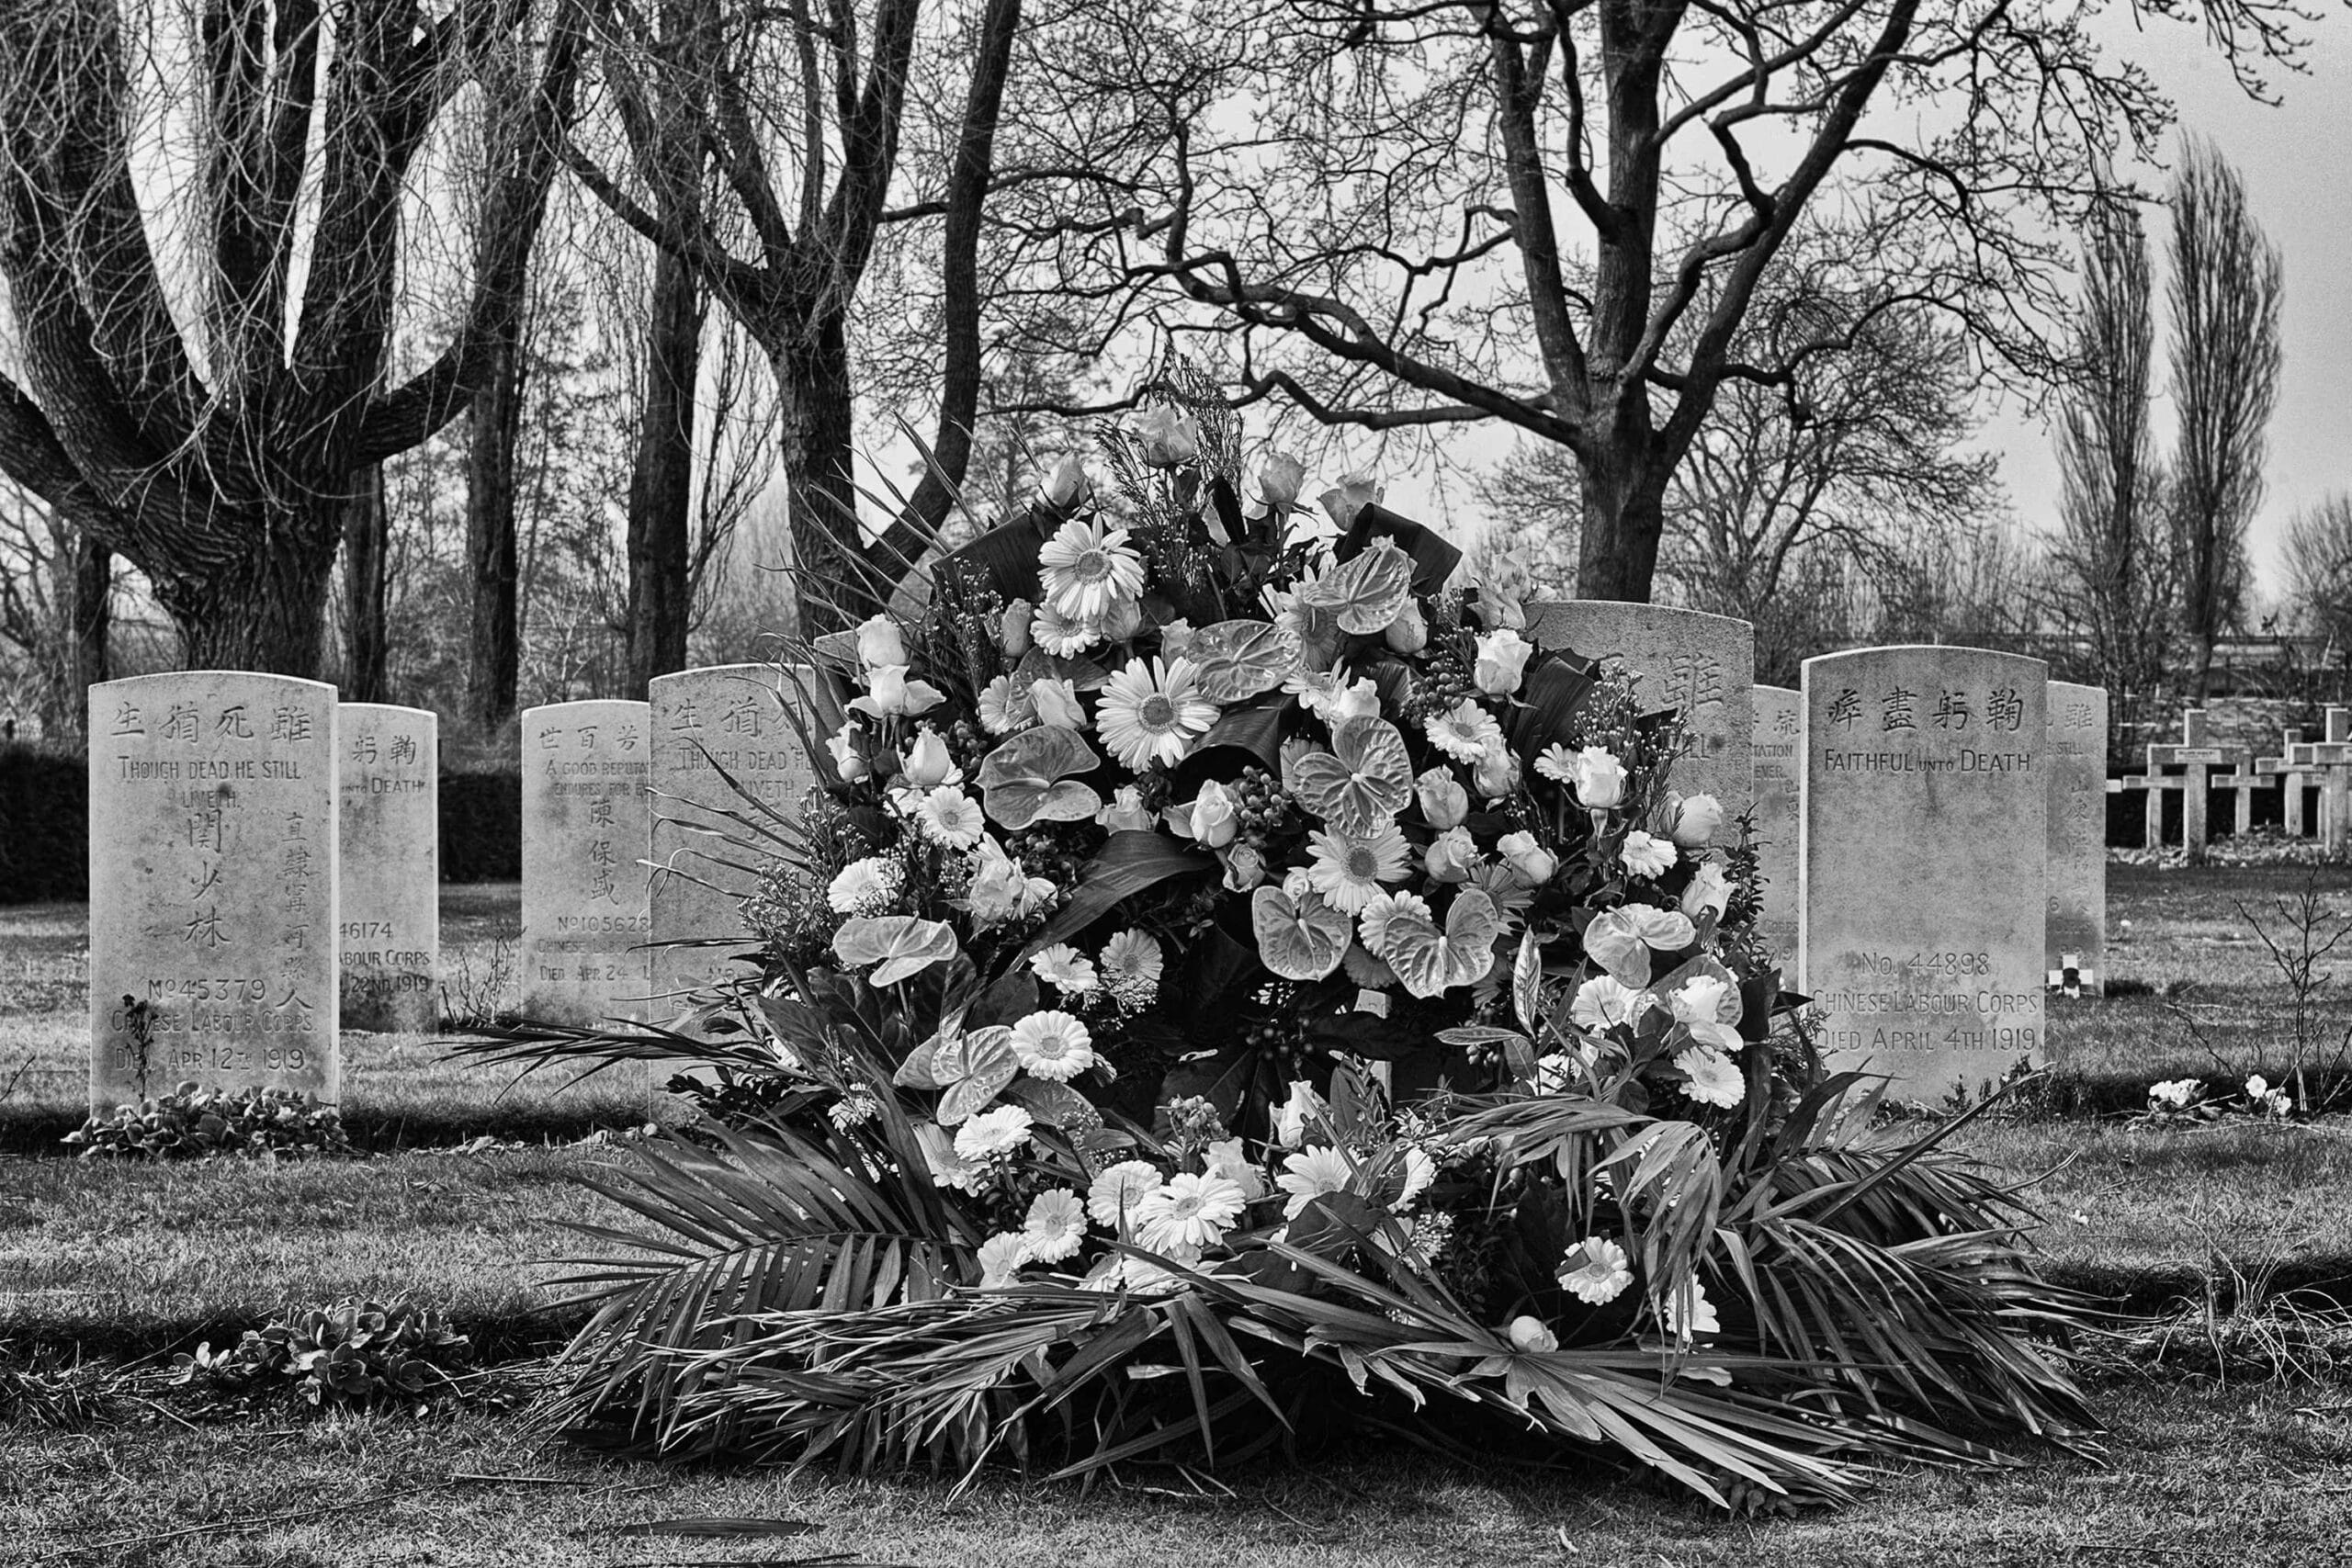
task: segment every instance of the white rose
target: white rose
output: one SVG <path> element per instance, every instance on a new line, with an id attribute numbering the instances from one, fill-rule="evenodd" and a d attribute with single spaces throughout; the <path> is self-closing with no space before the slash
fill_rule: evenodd
<path id="1" fill-rule="evenodd" d="M 1419 774 L 1415 781 L 1416 796 L 1424 816 L 1434 828 L 1445 829 L 1459 826 L 1465 818 L 1469 805 L 1468 792 L 1444 768 L 1431 768 Z"/>
<path id="2" fill-rule="evenodd" d="M 1456 826 L 1440 832 L 1424 852 L 1424 869 L 1430 878 L 1437 883 L 1454 884 L 1467 881 L 1478 852 L 1467 828 Z"/>
<path id="3" fill-rule="evenodd" d="M 1508 1328 L 1508 1336 L 1514 1348 L 1522 1353 L 1550 1353 L 1559 1348 L 1556 1335 L 1539 1320 L 1532 1316 L 1522 1315 L 1513 1319 Z"/>
<path id="4" fill-rule="evenodd" d="M 1681 912 L 1694 920 L 1703 912 L 1711 911 L 1719 918 L 1725 912 L 1732 889 L 1726 874 L 1719 865 L 1710 862 L 1702 864 L 1683 892 L 1679 902 Z"/>
<path id="5" fill-rule="evenodd" d="M 1204 784 L 1190 808 L 1189 826 L 1193 836 L 1206 848 L 1218 849 L 1229 844 L 1238 836 L 1239 825 L 1238 809 L 1228 791 L 1218 782 L 1213 780 Z"/>
<path id="6" fill-rule="evenodd" d="M 1532 833 L 1520 831 L 1505 835 L 1498 841 L 1497 852 L 1510 868 L 1515 878 L 1526 886 L 1536 886 L 1549 881 L 1557 870 L 1557 856 L 1540 845 Z"/>
<path id="7" fill-rule="evenodd" d="M 871 771 L 868 764 L 857 749 L 856 738 L 864 732 L 855 720 L 848 720 L 826 742 L 842 782 L 854 784 L 866 778 Z"/>
<path id="8" fill-rule="evenodd" d="M 1363 506 L 1379 503 L 1384 492 L 1383 488 L 1368 472 L 1359 471 L 1343 475 L 1334 488 L 1326 491 L 1317 499 L 1339 530 L 1345 533 Z"/>
<path id="9" fill-rule="evenodd" d="M 1476 640 L 1477 651 L 1474 670 L 1474 682 L 1481 692 L 1490 695 L 1507 695 L 1519 690 L 1526 664 L 1536 649 L 1515 630 L 1505 628 L 1480 636 Z"/>
<path id="10" fill-rule="evenodd" d="M 1035 612 L 1033 604 L 1025 599 L 1014 599 L 1003 611 L 1001 622 L 1000 639 L 1004 652 L 1010 657 L 1017 659 L 1028 652 L 1033 645 L 1032 625 Z"/>
<path id="11" fill-rule="evenodd" d="M 888 614 L 878 614 L 861 623 L 856 632 L 857 653 L 863 666 L 869 670 L 886 666 L 905 666 L 909 661 L 901 630 Z"/>
<path id="12" fill-rule="evenodd" d="M 1483 798 L 1493 799 L 1510 793 L 1520 783 L 1521 772 L 1517 760 L 1509 751 L 1495 746 L 1483 753 L 1472 769 L 1472 784 Z"/>
<path id="13" fill-rule="evenodd" d="M 1672 806 L 1673 818 L 1669 836 L 1676 844 L 1686 849 L 1703 847 L 1711 842 L 1725 821 L 1725 808 L 1718 798 L 1711 794 L 1702 793 L 1686 797 L 1676 796 Z"/>
<path id="14" fill-rule="evenodd" d="M 1141 803 L 1137 787 L 1125 784 L 1117 789 L 1114 798 L 1097 811 L 1096 823 L 1113 831 L 1134 830 L 1149 830 L 1153 825 L 1151 814 Z"/>
<path id="15" fill-rule="evenodd" d="M 1428 628 L 1426 620 L 1417 604 L 1408 600 L 1385 630 L 1385 640 L 1391 649 L 1401 654 L 1410 654 L 1420 650 L 1428 642 Z"/>
<path id="16" fill-rule="evenodd" d="M 1622 802 L 1624 794 L 1625 773 L 1623 764 L 1613 753 L 1600 746 L 1588 746 L 1578 752 L 1572 764 L 1573 784 L 1578 802 L 1589 808 L 1600 809 L 1614 807 Z"/>
<path id="17" fill-rule="evenodd" d="M 1057 511 L 1068 511 L 1083 500 L 1091 489 L 1080 458 L 1073 455 L 1065 457 L 1041 487 L 1041 498 L 1046 505 Z"/>
<path id="18" fill-rule="evenodd" d="M 1086 716 L 1078 698 L 1073 682 L 1066 678 L 1042 677 L 1031 682 L 1029 696 L 1041 726 L 1081 731 L 1087 728 Z"/>
<path id="19" fill-rule="evenodd" d="M 1173 469 L 1193 461 L 1198 456 L 1200 431 L 1197 420 L 1172 408 L 1164 406 L 1136 416 L 1128 427 L 1138 442 L 1138 457 L 1147 466 Z"/>
<path id="20" fill-rule="evenodd" d="M 1259 472 L 1260 497 L 1267 507 L 1276 513 L 1285 513 L 1296 504 L 1305 476 L 1304 465 L 1295 457 L 1280 454 L 1269 457 Z"/>
<path id="21" fill-rule="evenodd" d="M 925 728 L 902 757 L 901 769 L 906 783 L 925 789 L 944 783 L 956 767 L 945 742 L 936 730 Z"/>

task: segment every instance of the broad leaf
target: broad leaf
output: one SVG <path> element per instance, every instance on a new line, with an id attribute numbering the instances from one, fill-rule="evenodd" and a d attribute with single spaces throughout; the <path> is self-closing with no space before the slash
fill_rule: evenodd
<path id="1" fill-rule="evenodd" d="M 1172 877 L 1215 869 L 1215 860 L 1182 846 L 1166 835 L 1149 829 L 1127 829 L 1112 833 L 1102 849 L 1081 870 L 1079 882 L 1068 903 L 1023 947 L 1022 958 L 1075 936 L 1137 893 Z"/>
<path id="2" fill-rule="evenodd" d="M 1334 732 L 1332 752 L 1312 752 L 1298 758 L 1288 776 L 1288 785 L 1306 808 L 1351 837 L 1370 837 L 1387 828 L 1410 798 L 1413 776 L 1410 757 L 1401 734 L 1392 724 L 1374 716 L 1344 719 Z"/>
<path id="3" fill-rule="evenodd" d="M 1321 979 L 1339 966 L 1351 940 L 1353 922 L 1347 914 L 1326 904 L 1320 895 L 1309 890 L 1295 901 L 1278 886 L 1260 886 L 1251 897 L 1252 925 L 1261 962 L 1277 976 L 1295 980 Z"/>
<path id="4" fill-rule="evenodd" d="M 1374 539 L 1361 553 L 1338 564 L 1300 592 L 1301 602 L 1333 612 L 1340 630 L 1358 635 L 1379 634 L 1395 619 L 1412 595 L 1414 561 L 1388 539 Z"/>
<path id="5" fill-rule="evenodd" d="M 1037 821 L 1074 821 L 1091 818 L 1103 803 L 1094 789 L 1071 776 L 1089 773 L 1100 766 L 1100 758 L 1075 730 L 1042 727 L 1019 733 L 994 749 L 982 762 L 978 776 L 988 817 L 1008 829 L 1022 830 Z"/>
<path id="6" fill-rule="evenodd" d="M 1350 558 L 1376 540 L 1393 540 L 1413 560 L 1413 586 L 1426 595 L 1439 592 L 1463 558 L 1460 551 L 1435 529 L 1406 518 L 1373 502 L 1359 509 L 1334 552 L 1342 560 Z"/>
<path id="7" fill-rule="evenodd" d="M 851 969 L 876 964 L 867 982 L 876 987 L 896 984 L 937 963 L 952 960 L 959 953 L 956 936 L 947 923 L 902 915 L 852 919 L 836 932 L 832 945 L 836 956 Z"/>
<path id="8" fill-rule="evenodd" d="M 1272 622 L 1252 618 L 1219 622 L 1198 630 L 1187 652 L 1206 695 L 1222 706 L 1254 697 L 1281 684 L 1295 664 L 1296 646 L 1285 640 Z"/>
<path id="9" fill-rule="evenodd" d="M 1103 1125 L 1102 1112 L 1080 1091 L 1065 1084 L 1022 1077 L 1002 1089 L 1003 1099 L 1027 1108 L 1037 1121 L 1065 1132 L 1077 1133 L 1090 1132 Z"/>

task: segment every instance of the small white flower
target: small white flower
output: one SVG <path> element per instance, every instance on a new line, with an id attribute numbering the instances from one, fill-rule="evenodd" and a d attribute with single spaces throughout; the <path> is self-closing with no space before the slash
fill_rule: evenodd
<path id="1" fill-rule="evenodd" d="M 1159 1189 L 1164 1179 L 1161 1171 L 1146 1161 L 1131 1160 L 1114 1164 L 1098 1174 L 1089 1187 L 1087 1210 L 1095 1224 L 1114 1232 L 1130 1224 L 1144 1197 Z"/>
<path id="2" fill-rule="evenodd" d="M 1031 634 L 1036 643 L 1057 657 L 1072 657 L 1104 640 L 1100 620 L 1068 616 L 1049 603 L 1037 608 L 1031 624 Z"/>
<path id="3" fill-rule="evenodd" d="M 1136 1210 L 1136 1243 L 1150 1251 L 1164 1252 L 1172 1247 L 1206 1247 L 1221 1241 L 1225 1229 L 1238 1219 L 1246 1204 L 1241 1187 L 1236 1181 L 1218 1176 L 1179 1173 L 1160 1188 L 1146 1195 Z"/>
<path id="4" fill-rule="evenodd" d="M 1083 1242 L 1087 1225 L 1086 1205 L 1076 1192 L 1067 1190 L 1053 1190 L 1038 1193 L 1030 1205 L 1023 1229 L 1023 1249 L 1026 1260 L 1044 1263 L 1062 1262 L 1077 1254 Z"/>
<path id="5" fill-rule="evenodd" d="M 828 739 L 827 745 L 842 782 L 854 784 L 866 778 L 870 772 L 868 763 L 858 749 L 858 739 L 865 731 L 855 718 L 846 719 L 836 733 Z"/>
<path id="6" fill-rule="evenodd" d="M 1424 728 L 1432 744 L 1458 761 L 1476 764 L 1485 758 L 1491 749 L 1499 750 L 1502 743 L 1501 730 L 1493 715 L 1467 697 L 1442 714 L 1433 715 L 1424 720 Z"/>
<path id="7" fill-rule="evenodd" d="M 926 792 L 916 813 L 927 836 L 950 847 L 967 850 L 977 847 L 988 829 L 981 804 L 971 799 L 957 784 L 943 784 Z"/>
<path id="8" fill-rule="evenodd" d="M 1596 1032 L 1634 1021 L 1648 993 L 1603 975 L 1582 983 L 1569 1006 L 1571 1020 L 1580 1030 Z"/>
<path id="9" fill-rule="evenodd" d="M 867 693 L 851 700 L 848 706 L 875 717 L 916 716 L 946 701 L 944 694 L 926 681 L 908 678 L 906 665 L 879 666 L 867 671 Z"/>
<path id="10" fill-rule="evenodd" d="M 1633 1284 L 1634 1278 L 1626 1253 L 1615 1241 L 1594 1236 L 1568 1249 L 1558 1275 L 1561 1285 L 1588 1304 L 1600 1305 L 1611 1303 Z"/>
<path id="11" fill-rule="evenodd" d="M 1521 1315 L 1513 1319 L 1508 1327 L 1508 1337 L 1515 1350 L 1526 1354 L 1550 1353 L 1558 1349 L 1558 1341 L 1555 1334 L 1538 1319 L 1528 1315 Z"/>
<path id="12" fill-rule="evenodd" d="M 1004 1232 L 992 1235 L 978 1248 L 978 1257 L 983 1271 L 981 1289 L 999 1289 L 1016 1283 L 1017 1269 L 1024 1260 L 1025 1239 L 1020 1233 Z"/>
<path id="13" fill-rule="evenodd" d="M 1465 820 L 1469 806 L 1469 794 L 1445 767 L 1434 767 L 1423 772 L 1415 779 L 1415 794 L 1422 813 L 1432 827 L 1442 831 L 1457 828 Z"/>
<path id="14" fill-rule="evenodd" d="M 1510 868 L 1515 880 L 1525 886 L 1536 886 L 1549 881 L 1557 869 L 1557 856 L 1539 843 L 1532 833 L 1522 830 L 1504 835 L 1497 842 L 1497 852 Z"/>
<path id="15" fill-rule="evenodd" d="M 1056 943 L 1032 955 L 1028 963 L 1036 976 L 1068 995 L 1082 995 L 1097 988 L 1099 981 L 1094 964 L 1068 943 Z"/>
<path id="16" fill-rule="evenodd" d="M 2173 1080 L 2161 1081 L 2151 1086 L 2148 1094 L 2151 1109 L 2175 1111 L 2185 1110 L 2201 1092 L 2201 1082 L 2192 1077 Z"/>
<path id="17" fill-rule="evenodd" d="M 1029 1111 L 1018 1106 L 1001 1106 L 972 1115 L 957 1131 L 955 1141 L 956 1154 L 967 1160 L 982 1161 L 1011 1153 L 1031 1142 L 1034 1120 Z"/>
<path id="18" fill-rule="evenodd" d="M 1564 744 L 1555 743 L 1546 747 L 1536 759 L 1535 769 L 1539 775 L 1558 783 L 1572 783 L 1576 776 L 1576 756 Z"/>
<path id="19" fill-rule="evenodd" d="M 899 893 L 901 878 L 897 865 L 876 857 L 865 857 L 845 866 L 829 884 L 828 901 L 834 912 L 854 916 L 870 916 L 883 912 Z"/>
<path id="20" fill-rule="evenodd" d="M 1275 1178 L 1275 1185 L 1291 1195 L 1284 1208 L 1285 1220 L 1295 1219 L 1315 1198 L 1346 1192 L 1353 1168 L 1346 1156 L 1334 1148 L 1317 1146 L 1286 1156 L 1283 1174 Z"/>
<path id="21" fill-rule="evenodd" d="M 1130 929 L 1116 933 L 1104 944 L 1099 963 L 1104 984 L 1124 1007 L 1131 1009 L 1144 1007 L 1158 998 L 1164 964 L 1163 950 L 1158 939 L 1141 930 Z"/>
<path id="22" fill-rule="evenodd" d="M 1692 1336 L 1720 1333 L 1720 1324 L 1716 1310 L 1708 1298 L 1702 1283 L 1693 1279 L 1689 1284 L 1689 1304 L 1687 1312 L 1679 1292 L 1670 1292 L 1662 1300 L 1661 1315 L 1668 1330 L 1678 1341 L 1687 1343 Z"/>
<path id="23" fill-rule="evenodd" d="M 1701 1103 L 1727 1109 L 1738 1106 L 1746 1097 L 1746 1080 L 1738 1066 L 1724 1053 L 1710 1046 L 1697 1045 L 1676 1054 L 1672 1065 L 1690 1077 L 1683 1090 L 1689 1098 Z"/>
<path id="24" fill-rule="evenodd" d="M 1131 784 L 1119 786 L 1113 798 L 1097 810 L 1095 823 L 1114 831 L 1132 830 L 1149 831 L 1153 826 L 1152 815 L 1142 804 L 1137 787 Z"/>
<path id="25" fill-rule="evenodd" d="M 909 661 L 901 631 L 895 621 L 887 614 L 876 614 L 861 624 L 855 633 L 857 653 L 863 667 L 868 670 L 893 665 L 903 666 Z"/>
<path id="26" fill-rule="evenodd" d="M 1022 1068 L 1035 1077 L 1065 1083 L 1095 1066 L 1099 1059 L 1091 1045 L 1091 1033 L 1082 1022 L 1066 1011 L 1047 1010 L 1028 1014 L 1012 1026 L 1011 1046 Z"/>
<path id="27" fill-rule="evenodd" d="M 1655 878 L 1672 867 L 1678 858 L 1674 843 L 1639 829 L 1627 831 L 1620 854 L 1621 862 L 1631 875 Z"/>
<path id="28" fill-rule="evenodd" d="M 1202 1155 L 1204 1172 L 1234 1182 L 1242 1189 L 1245 1201 L 1254 1201 L 1266 1195 L 1265 1179 L 1258 1167 L 1248 1158 L 1243 1139 L 1236 1137 L 1209 1144 Z"/>

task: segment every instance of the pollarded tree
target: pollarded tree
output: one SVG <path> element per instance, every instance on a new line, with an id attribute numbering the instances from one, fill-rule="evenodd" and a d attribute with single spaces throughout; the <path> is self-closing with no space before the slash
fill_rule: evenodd
<path id="1" fill-rule="evenodd" d="M 1422 433 L 1463 421 L 1498 421 L 1570 453 L 1584 491 L 1579 589 L 1597 597 L 1646 599 L 1657 567 L 1668 484 L 1726 387 L 1781 388 L 1867 322 L 1836 321 L 1823 338 L 1745 333 L 1774 259 L 1825 218 L 1859 234 L 1850 287 L 1891 310 L 1928 308 L 1964 326 L 1981 360 L 2024 378 L 2043 376 L 2063 357 L 2055 337 L 2069 267 L 2063 245 L 2120 144 L 2151 152 L 2171 109 L 2144 73 L 2087 31 L 2091 12 L 2069 0 L 1262 0 L 1171 6 L 1166 0 L 1104 0 L 1065 48 L 1063 102 L 1073 118 L 1122 90 L 1136 117 L 1159 117 L 1163 148 L 1146 166 L 1110 171 L 1090 219 L 1106 230 L 1086 260 L 1131 291 L 1101 327 L 1106 339 L 1141 300 L 1174 324 L 1236 333 L 1247 395 L 1282 395 L 1323 421 Z M 2202 28 L 2250 86 L 2259 65 L 2292 56 L 2287 0 L 2161 0 L 2138 14 Z M 1052 260 L 1076 278 L 1065 243 Z"/>
<path id="2" fill-rule="evenodd" d="M 462 410 L 483 372 L 482 351 L 510 316 L 565 124 L 578 45 L 563 0 L 198 0 L 183 9 L 135 0 L 0 0 L 0 262 L 22 381 L 0 382 L 0 468 L 149 576 L 192 665 L 317 673 L 325 601 L 348 498 L 380 460 L 414 445 Z M 388 382 L 407 229 L 416 209 L 447 195 L 423 152 L 435 128 L 489 71 L 507 85 L 478 96 L 492 151 L 479 175 L 487 210 L 468 309 L 450 341 L 413 377 Z M 144 140 L 158 123 L 168 136 L 160 150 Z"/>

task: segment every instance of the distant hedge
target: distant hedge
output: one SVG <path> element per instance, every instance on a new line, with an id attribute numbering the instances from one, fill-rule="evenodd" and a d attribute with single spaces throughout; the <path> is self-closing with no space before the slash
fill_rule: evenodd
<path id="1" fill-rule="evenodd" d="M 78 755 L 61 755 L 22 744 L 0 745 L 0 904 L 83 899 L 86 897 L 86 852 L 87 791 L 86 762 Z"/>
<path id="2" fill-rule="evenodd" d="M 87 778 L 85 760 L 19 744 L 0 746 L 0 905 L 87 899 Z M 520 878 L 521 810 L 520 774 L 511 770 L 445 771 L 440 779 L 440 861 L 442 880 L 456 882 L 514 881 Z"/>

